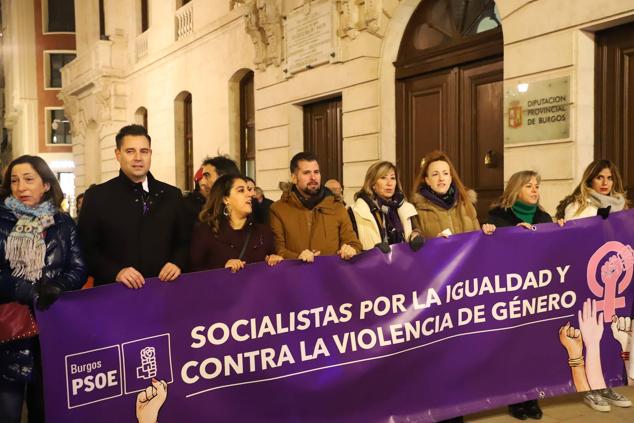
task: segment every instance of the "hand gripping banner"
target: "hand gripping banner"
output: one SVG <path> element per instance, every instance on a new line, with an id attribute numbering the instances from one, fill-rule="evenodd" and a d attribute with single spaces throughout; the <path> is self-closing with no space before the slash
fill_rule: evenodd
<path id="1" fill-rule="evenodd" d="M 141 290 L 130 290 L 118 284 L 65 294 L 50 310 L 37 315 L 43 354 L 47 422 L 110 422 L 114 421 L 209 422 L 263 421 L 288 422 L 429 422 L 518 402 L 625 383 L 631 340 L 634 210 L 612 214 L 606 221 L 598 217 L 568 222 L 562 229 L 555 224 L 537 225 L 535 232 L 518 227 L 498 229 L 492 237 L 476 232 L 429 240 L 419 252 L 411 252 L 407 245 L 396 245 L 388 255 L 375 249 L 346 262 L 336 257 L 319 257 L 313 265 L 287 260 L 274 268 L 255 263 L 234 275 L 225 269 L 183 275 L 172 284 L 151 280 Z"/>

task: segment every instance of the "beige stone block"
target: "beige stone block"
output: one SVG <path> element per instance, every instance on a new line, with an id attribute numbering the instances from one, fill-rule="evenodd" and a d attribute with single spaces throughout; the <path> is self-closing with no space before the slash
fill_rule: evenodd
<path id="1" fill-rule="evenodd" d="M 366 56 L 371 57 L 379 57 L 381 53 L 382 42 L 381 38 L 364 30 L 360 32 L 354 39 L 347 37 L 342 39 L 341 44 L 341 58 L 343 61 L 347 61 Z"/>
<path id="2" fill-rule="evenodd" d="M 399 0 L 383 0 L 382 6 L 383 10 L 383 12 L 386 16 L 387 18 L 391 18 L 394 14 L 396 10 L 399 5 Z"/>
<path id="3" fill-rule="evenodd" d="M 540 34 L 550 33 L 560 29 L 583 25 L 626 12 L 634 10 L 634 3 L 630 0 L 603 0 L 599 1 L 593 0 L 555 0 L 545 1 L 533 1 L 510 15 L 503 20 L 504 37 L 506 43 L 535 37 Z"/>
<path id="4" fill-rule="evenodd" d="M 573 65 L 573 34 L 572 30 L 566 30 L 546 35 L 536 38 L 505 46 L 504 51 L 504 71 L 505 79 L 509 79 Z"/>
<path id="5" fill-rule="evenodd" d="M 281 148 L 277 148 L 265 150 L 259 150 L 256 157 L 256 161 L 263 163 L 265 168 L 270 169 L 282 169 L 287 167 L 289 162 L 288 150 L 285 146 Z"/>
<path id="6" fill-rule="evenodd" d="M 543 180 L 553 180 L 572 179 L 574 176 L 574 142 L 542 144 L 509 148 L 505 148 L 504 153 L 504 179 L 508 180 L 513 173 L 524 170 L 534 170 L 540 173 Z"/>
<path id="7" fill-rule="evenodd" d="M 350 87 L 343 90 L 342 97 L 342 109 L 344 113 L 356 110 L 377 106 L 379 103 L 379 90 L 378 81 L 372 81 L 370 82 Z"/>
<path id="8" fill-rule="evenodd" d="M 279 191 L 279 184 L 281 181 L 286 182 L 290 180 L 290 176 L 288 168 L 283 169 L 268 169 L 258 170 L 256 174 L 256 181 L 258 186 L 262 188 L 265 192 L 274 191 Z"/>
<path id="9" fill-rule="evenodd" d="M 256 149 L 259 151 L 268 149 L 288 146 L 288 132 L 289 130 L 288 126 L 281 126 L 256 131 Z"/>
<path id="10" fill-rule="evenodd" d="M 348 163 L 362 161 L 376 161 L 379 157 L 379 138 L 378 134 L 348 138 L 344 138 L 342 147 L 343 151 L 343 162 Z"/>
<path id="11" fill-rule="evenodd" d="M 377 78 L 378 61 L 374 58 L 363 57 L 348 62 L 325 65 L 310 71 L 297 73 L 286 81 L 258 90 L 256 105 L 257 109 L 263 109 L 268 107 L 285 103 L 301 103 L 325 95 L 339 92 L 346 87 L 359 84 L 373 80 Z"/>
<path id="12" fill-rule="evenodd" d="M 288 116 L 288 105 L 280 105 L 264 109 L 256 110 L 255 123 L 256 121 L 256 128 L 259 130 L 287 125 L 289 121 Z"/>
<path id="13" fill-rule="evenodd" d="M 362 187 L 368 167 L 375 161 L 366 161 L 362 162 L 344 163 L 343 168 L 343 180 L 344 186 L 357 187 Z"/>
<path id="14" fill-rule="evenodd" d="M 362 135 L 366 135 L 378 133 L 379 129 L 379 111 L 378 107 L 373 107 L 375 108 L 366 109 L 344 113 L 343 116 L 342 129 L 344 138 Z"/>

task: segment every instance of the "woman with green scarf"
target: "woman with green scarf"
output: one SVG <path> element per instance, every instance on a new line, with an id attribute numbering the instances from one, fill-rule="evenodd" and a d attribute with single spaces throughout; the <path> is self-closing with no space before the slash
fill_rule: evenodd
<path id="1" fill-rule="evenodd" d="M 488 223 L 498 227 L 519 226 L 534 230 L 534 225 L 542 223 L 553 223 L 552 217 L 542 209 L 539 203 L 540 197 L 539 189 L 541 178 L 536 171 L 521 171 L 512 175 L 502 195 L 492 206 L 489 212 Z M 509 413 L 517 419 L 524 420 L 528 418 L 541 419 L 542 413 L 537 400 L 530 400 L 521 403 L 509 405 Z"/>
<path id="2" fill-rule="evenodd" d="M 71 217 L 59 209 L 64 195 L 54 174 L 41 157 L 25 155 L 16 159 L 8 166 L 0 191 L 0 305 L 2 309 L 0 323 L 0 378 L 0 421 L 12 423 L 21 421 L 22 403 L 26 400 L 29 423 L 44 421 L 41 359 L 38 339 L 34 330 L 24 331 L 14 329 L 26 320 L 33 321 L 28 316 L 34 306 L 40 309 L 46 309 L 58 298 L 62 291 L 78 289 L 86 282 L 86 268 L 80 249 L 75 225 Z M 17 318 L 15 312 L 7 319 L 7 310 L 21 310 L 23 318 Z"/>

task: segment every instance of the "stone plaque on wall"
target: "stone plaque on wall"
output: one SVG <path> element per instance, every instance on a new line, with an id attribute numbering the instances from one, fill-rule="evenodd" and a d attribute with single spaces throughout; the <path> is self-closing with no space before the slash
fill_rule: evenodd
<path id="1" fill-rule="evenodd" d="M 287 70 L 289 74 L 308 69 L 332 61 L 335 56 L 333 22 L 333 3 L 329 0 L 314 0 L 288 13 L 285 25 L 285 31 L 287 66 Z"/>
<path id="2" fill-rule="evenodd" d="M 537 81 L 514 85 L 506 90 L 504 95 L 505 115 L 505 144 L 511 144 L 568 138 L 570 134 L 570 85 L 569 76 L 541 81 Z"/>

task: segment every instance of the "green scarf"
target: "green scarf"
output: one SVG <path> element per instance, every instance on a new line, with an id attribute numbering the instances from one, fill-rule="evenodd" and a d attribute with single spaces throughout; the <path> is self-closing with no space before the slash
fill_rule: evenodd
<path id="1" fill-rule="evenodd" d="M 524 222 L 531 224 L 533 223 L 535 214 L 537 209 L 537 205 L 530 205 L 517 200 L 511 208 L 514 214 L 520 219 Z"/>

